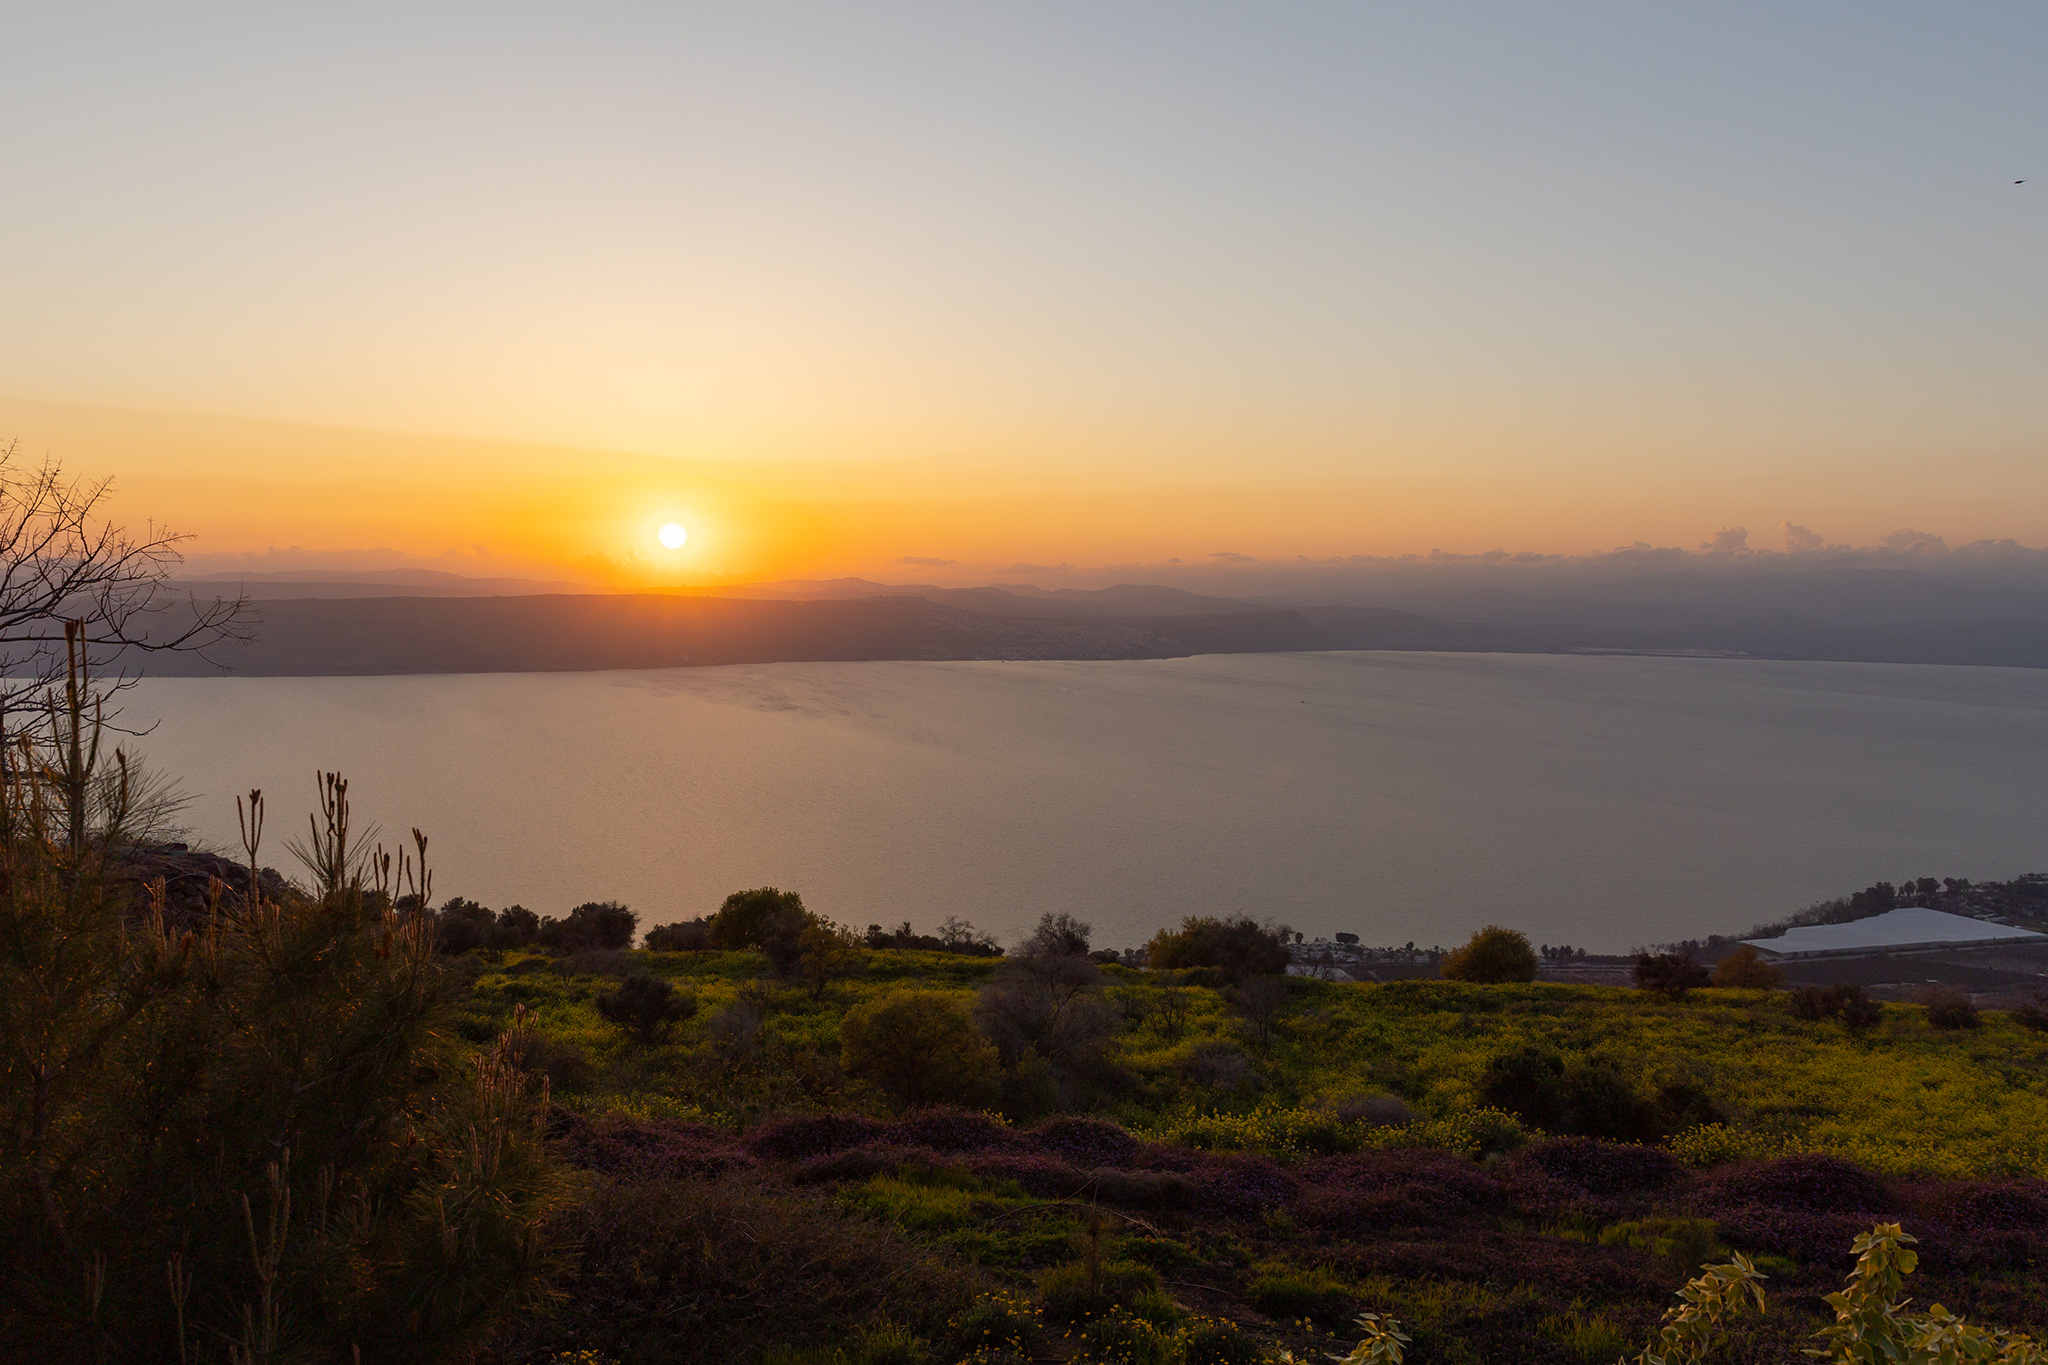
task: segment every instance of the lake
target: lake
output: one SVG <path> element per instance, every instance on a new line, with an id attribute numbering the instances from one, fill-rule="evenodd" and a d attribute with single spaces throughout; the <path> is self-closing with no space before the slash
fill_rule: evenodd
<path id="1" fill-rule="evenodd" d="M 127 701 L 127 720 L 161 722 L 137 747 L 196 799 L 185 816 L 203 840 L 235 846 L 234 794 L 263 787 L 272 811 L 265 860 L 290 870 L 280 843 L 314 810 L 315 770 L 336 767 L 350 778 L 359 821 L 428 832 L 437 893 L 560 914 L 582 900 L 623 899 L 651 924 L 710 912 L 730 890 L 769 884 L 800 891 L 811 909 L 856 926 L 961 916 L 1011 942 L 1046 909 L 1093 921 L 1097 946 L 1132 946 L 1185 914 L 1248 911 L 1318 935 L 1349 929 L 1371 943 L 1452 944 L 1487 922 L 1601 952 L 1753 925 L 1880 879 L 1948 875 L 1999 879 L 2048 866 L 2048 670 L 1700 659 L 1360 652 L 1103 662 L 782 664 L 633 672 L 147 680 Z"/>

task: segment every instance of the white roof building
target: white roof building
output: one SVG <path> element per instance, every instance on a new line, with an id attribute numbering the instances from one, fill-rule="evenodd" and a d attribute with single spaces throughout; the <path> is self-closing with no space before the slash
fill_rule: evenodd
<path id="1" fill-rule="evenodd" d="M 1744 940 L 1763 953 L 1780 958 L 1830 956 L 1875 952 L 2048 941 L 2048 935 L 1964 916 L 1921 907 L 1906 907 L 1849 923 L 1795 927 L 1774 938 Z"/>

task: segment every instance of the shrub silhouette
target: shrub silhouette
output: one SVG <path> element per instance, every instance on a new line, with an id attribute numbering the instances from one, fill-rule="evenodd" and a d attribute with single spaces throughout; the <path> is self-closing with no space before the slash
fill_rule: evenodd
<path id="1" fill-rule="evenodd" d="M 1685 953 L 1637 954 L 1631 973 L 1632 980 L 1638 989 L 1675 1001 L 1683 999 L 1691 989 L 1708 987 L 1713 980 L 1707 969 Z"/>
<path id="2" fill-rule="evenodd" d="M 1224 917 L 1187 916 L 1178 930 L 1162 929 L 1146 944 L 1146 965 L 1155 969 L 1215 968 L 1234 981 L 1244 982 L 1252 978 L 1284 973 L 1292 958 L 1287 945 L 1293 934 L 1289 926 L 1259 923 L 1244 915 Z"/>
<path id="3" fill-rule="evenodd" d="M 1721 988 L 1754 989 L 1776 989 L 1783 981 L 1783 972 L 1765 960 L 1759 950 L 1749 944 L 1743 944 L 1714 967 L 1712 985 Z"/>
<path id="4" fill-rule="evenodd" d="M 630 948 L 636 935 L 638 916 L 620 902 L 590 902 L 577 906 L 565 919 L 542 917 L 534 934 L 534 944 L 552 953 L 563 954 L 607 950 L 616 951 Z"/>
<path id="5" fill-rule="evenodd" d="M 436 949 L 450 955 L 494 947 L 498 923 L 495 914 L 486 907 L 472 900 L 454 898 L 447 902 L 434 915 L 434 936 Z"/>
<path id="6" fill-rule="evenodd" d="M 1800 987 L 1792 993 L 1790 1008 L 1795 1017 L 1811 1021 L 1838 1018 L 1853 1035 L 1864 1033 L 1882 1021 L 1883 1013 L 1882 1004 L 1868 997 L 1860 985 L 1842 984 L 1830 987 Z"/>
<path id="7" fill-rule="evenodd" d="M 690 1018 L 698 1010 L 695 995 L 677 991 L 668 980 L 643 973 L 627 976 L 616 990 L 599 995 L 594 1002 L 597 1013 L 607 1021 L 628 1030 L 643 1044 L 652 1045 L 662 1040 L 674 1023 Z"/>
<path id="8" fill-rule="evenodd" d="M 453 978 L 435 963 L 426 916 L 399 917 L 381 858 L 370 888 L 350 829 L 346 782 L 323 774 L 322 811 L 305 849 L 316 886 L 310 894 L 231 896 L 217 890 L 203 926 L 175 931 L 164 922 L 160 885 L 145 916 L 99 874 L 118 828 L 76 844 L 48 819 L 52 794 L 23 792 L 45 777 L 9 764 L 0 775 L 0 1025 L 10 1059 L 0 1081 L 0 1322 L 12 1360 L 156 1362 L 235 1351 L 248 1359 L 329 1359 L 428 1360 L 466 1356 L 501 1317 L 535 1291 L 548 1254 L 542 1227 L 557 1188 L 540 1146 L 537 1097 L 514 1063 L 524 1020 L 482 1056 L 464 1056 L 451 1021 Z M 256 867 L 262 800 L 252 793 L 244 843 Z M 431 882 L 407 854 L 404 871 L 422 903 Z"/>
<path id="9" fill-rule="evenodd" d="M 2012 1011 L 2013 1018 L 2024 1027 L 2037 1032 L 2048 1031 L 2048 994 L 2037 993 L 2031 1000 Z"/>
<path id="10" fill-rule="evenodd" d="M 1952 987 L 1932 987 L 1921 993 L 1920 1002 L 1925 1008 L 1927 1021 L 1933 1027 L 1945 1030 L 1977 1029 L 1982 1024 L 1979 1012 L 1967 995 Z"/>
<path id="11" fill-rule="evenodd" d="M 1528 1124 L 1554 1134 L 1593 1137 L 1622 1142 L 1655 1142 L 1672 1126 L 1659 1106 L 1641 1096 L 1623 1076 L 1602 1062 L 1580 1059 L 1568 1063 L 1556 1054 L 1532 1047 L 1494 1056 L 1481 1079 L 1478 1093 L 1483 1104 L 1512 1113 Z"/>
<path id="12" fill-rule="evenodd" d="M 1499 926 L 1488 926 L 1476 932 L 1464 946 L 1445 955 L 1441 965 L 1441 974 L 1446 979 L 1483 984 L 1531 983 L 1537 976 L 1538 957 L 1525 934 Z"/>
<path id="13" fill-rule="evenodd" d="M 727 950 L 752 948 L 761 950 L 779 970 L 788 970 L 800 959 L 802 934 L 815 920 L 796 892 L 783 892 L 772 886 L 730 894 L 709 921 L 706 929 L 712 946 Z"/>
<path id="14" fill-rule="evenodd" d="M 965 1007 L 956 997 L 940 991 L 902 990 L 861 1002 L 846 1014 L 841 1026 L 841 1059 L 847 1073 L 873 1080 L 901 1104 L 914 1105 L 947 1101 L 973 1105 L 993 1100 L 999 1080 L 996 1050 L 978 1035 Z"/>
<path id="15" fill-rule="evenodd" d="M 644 937 L 644 946 L 651 951 L 700 951 L 711 947 L 707 919 L 699 918 L 649 928 Z"/>

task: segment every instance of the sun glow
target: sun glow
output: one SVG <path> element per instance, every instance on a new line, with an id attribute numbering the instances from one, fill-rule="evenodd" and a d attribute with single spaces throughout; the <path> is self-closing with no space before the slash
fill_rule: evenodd
<path id="1" fill-rule="evenodd" d="M 670 550 L 680 549 L 686 542 L 688 538 L 687 530 L 679 523 L 666 523 L 658 530 L 658 538 L 661 545 Z"/>

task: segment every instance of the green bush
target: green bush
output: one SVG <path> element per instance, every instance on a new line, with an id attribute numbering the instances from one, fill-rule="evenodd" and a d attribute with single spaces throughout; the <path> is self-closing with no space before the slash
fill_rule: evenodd
<path id="1" fill-rule="evenodd" d="M 894 1324 L 883 1322 L 868 1326 L 856 1334 L 843 1358 L 847 1365 L 930 1365 L 933 1358 L 925 1340 Z"/>
<path id="2" fill-rule="evenodd" d="M 1088 1322 L 1082 1334 L 1082 1350 L 1075 1360 L 1093 1365 L 1180 1365 L 1180 1345 L 1171 1329 L 1163 1330 L 1153 1322 L 1119 1309 L 1113 1309 Z"/>
<path id="3" fill-rule="evenodd" d="M 23 795 L 15 769 L 0 797 L 0 1189 L 0 1334 L 15 1361 L 162 1362 L 230 1347 L 258 1360 L 289 1347 L 306 1358 L 426 1361 L 462 1355 L 539 1289 L 549 1252 L 542 1230 L 558 1188 L 540 1145 L 537 1094 L 513 1060 L 525 1022 L 480 1055 L 466 1055 L 453 1024 L 454 975 L 433 957 L 429 917 L 392 913 L 392 896 L 363 887 L 348 829 L 347 783 L 328 774 L 321 791 L 326 820 L 305 851 L 317 885 L 312 894 L 215 891 L 216 905 L 188 928 L 170 922 L 160 882 L 146 910 L 100 870 L 116 832 L 81 842 L 47 820 L 63 793 Z"/>
<path id="4" fill-rule="evenodd" d="M 638 972 L 625 978 L 617 989 L 597 996 L 593 1004 L 601 1018 L 630 1032 L 641 1044 L 650 1046 L 665 1038 L 672 1024 L 689 1019 L 697 1010 L 695 995 L 677 991 L 669 980 Z"/>
<path id="5" fill-rule="evenodd" d="M 1946 1030 L 1962 1030 L 1975 1029 L 1981 1026 L 1981 1016 L 1969 997 L 1961 991 L 1952 987 L 1933 987 L 1922 992 L 1918 1000 L 1925 1009 L 1927 1021 L 1934 1028 Z"/>
<path id="6" fill-rule="evenodd" d="M 1670 1125 L 1664 1113 L 1610 1066 L 1586 1058 L 1567 1061 L 1556 1054 L 1531 1047 L 1492 1057 L 1479 1083 L 1482 1103 L 1512 1113 L 1523 1122 L 1554 1134 L 1586 1136 L 1621 1142 L 1659 1140 Z"/>
<path id="7" fill-rule="evenodd" d="M 1084 1261 L 1055 1266 L 1041 1273 L 1036 1280 L 1037 1300 L 1041 1312 L 1047 1322 L 1066 1325 L 1108 1312 L 1113 1307 L 1130 1306 L 1144 1296 L 1160 1292 L 1159 1276 L 1151 1267 L 1127 1260 L 1107 1261 L 1094 1270 Z"/>
<path id="8" fill-rule="evenodd" d="M 1027 1357 L 1035 1351 L 1041 1333 L 1036 1309 L 1027 1301 L 1000 1293 L 981 1296 L 948 1323 L 948 1335 L 956 1349 L 965 1354 L 1005 1351 Z"/>
<path id="9" fill-rule="evenodd" d="M 1761 953 L 1752 945 L 1745 943 L 1719 962 L 1713 970 L 1712 985 L 1719 988 L 1752 989 L 1775 989 L 1782 984 L 1783 974 L 1780 969 L 1764 960 Z"/>
<path id="10" fill-rule="evenodd" d="M 873 1080 L 900 1103 L 915 1105 L 944 1101 L 973 1106 L 991 1102 L 999 1091 L 1000 1073 L 995 1049 L 980 1036 L 962 1001 L 949 993 L 925 990 L 899 990 L 863 1001 L 848 1011 L 841 1025 L 841 1063 L 848 1074 Z"/>
<path id="11" fill-rule="evenodd" d="M 1247 1298 L 1259 1311 L 1277 1319 L 1290 1320 L 1309 1318 L 1325 1326 L 1336 1326 L 1348 1321 L 1353 1311 L 1354 1296 L 1349 1285 L 1327 1268 L 1319 1267 L 1305 1269 L 1273 1263 L 1261 1267 L 1247 1290 Z"/>
<path id="12" fill-rule="evenodd" d="M 1531 983 L 1537 976 L 1538 957 L 1525 934 L 1499 926 L 1488 926 L 1474 933 L 1466 945 L 1446 955 L 1440 969 L 1444 979 L 1483 984 Z"/>
<path id="13" fill-rule="evenodd" d="M 1604 1246 L 1624 1246 L 1649 1250 L 1661 1260 L 1668 1261 L 1689 1278 L 1710 1260 L 1728 1253 L 1720 1241 L 1717 1225 L 1709 1220 L 1693 1218 L 1653 1218 L 1611 1225 L 1600 1232 L 1597 1242 Z"/>
<path id="14" fill-rule="evenodd" d="M 1293 931 L 1284 925 L 1261 924 L 1242 914 L 1227 917 L 1187 916 L 1178 930 L 1160 929 L 1146 946 L 1146 965 L 1155 970 L 1210 968 L 1237 982 L 1284 972 L 1292 959 L 1287 945 Z"/>
<path id="15" fill-rule="evenodd" d="M 1258 1342 L 1234 1323 L 1224 1319 L 1197 1316 L 1181 1329 L 1178 1339 L 1182 1365 L 1263 1365 L 1268 1357 Z"/>
<path id="16" fill-rule="evenodd" d="M 1559 1342 L 1585 1365 L 1609 1365 L 1625 1356 L 1630 1345 L 1630 1337 L 1622 1328 L 1603 1315 L 1575 1309 L 1564 1314 L 1544 1317 L 1537 1325 L 1538 1334 Z"/>
<path id="17" fill-rule="evenodd" d="M 797 893 L 781 891 L 773 887 L 762 887 L 730 894 L 708 921 L 706 932 L 711 946 L 728 950 L 762 948 L 785 939 L 793 944 L 812 918 Z"/>

